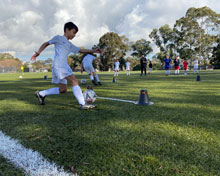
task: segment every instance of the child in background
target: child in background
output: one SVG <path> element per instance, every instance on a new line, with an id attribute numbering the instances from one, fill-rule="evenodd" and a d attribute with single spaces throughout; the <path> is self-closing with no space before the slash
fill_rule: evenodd
<path id="1" fill-rule="evenodd" d="M 179 71 L 180 59 L 178 55 L 174 60 L 175 72 L 174 74 L 177 75 L 179 75 Z"/>
<path id="2" fill-rule="evenodd" d="M 152 68 L 153 66 L 151 60 L 149 63 L 149 72 L 147 73 L 152 74 Z"/>
<path id="3" fill-rule="evenodd" d="M 187 71 L 188 63 L 186 59 L 185 58 L 183 63 L 184 69 L 184 75 L 187 75 Z"/>
<path id="4" fill-rule="evenodd" d="M 194 73 L 197 73 L 198 75 L 198 65 L 199 67 L 198 59 L 195 59 L 194 62 Z"/>
<path id="5" fill-rule="evenodd" d="M 126 75 L 129 76 L 130 76 L 130 63 L 127 59 L 127 62 L 125 63 L 126 67 Z"/>
<path id="6" fill-rule="evenodd" d="M 81 71 L 82 73 L 84 69 L 87 73 L 88 73 L 91 80 L 94 85 L 102 85 L 100 81 L 99 77 L 96 73 L 92 63 L 94 63 L 92 62 L 98 58 L 94 57 L 96 56 L 92 54 L 86 54 L 83 58 L 81 66 Z"/>
<path id="7" fill-rule="evenodd" d="M 166 76 L 170 75 L 170 66 L 171 60 L 169 56 L 168 54 L 164 60 L 165 64 L 165 69 L 166 71 L 165 72 Z"/>
<path id="8" fill-rule="evenodd" d="M 116 60 L 114 63 L 114 78 L 116 75 L 117 77 L 119 73 L 119 69 L 120 63 L 117 57 Z"/>

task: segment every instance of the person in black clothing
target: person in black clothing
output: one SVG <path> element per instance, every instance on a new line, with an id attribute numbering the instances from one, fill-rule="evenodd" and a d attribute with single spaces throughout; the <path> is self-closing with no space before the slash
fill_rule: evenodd
<path id="1" fill-rule="evenodd" d="M 140 60 L 141 70 L 141 77 L 143 74 L 143 70 L 144 72 L 146 76 L 146 74 L 147 60 L 144 55 L 142 55 Z"/>
<path id="2" fill-rule="evenodd" d="M 152 74 L 152 68 L 153 66 L 151 60 L 149 63 L 149 72 L 147 73 Z"/>
<path id="3" fill-rule="evenodd" d="M 180 59 L 178 55 L 174 60 L 175 71 L 175 75 L 179 75 L 179 71 Z"/>

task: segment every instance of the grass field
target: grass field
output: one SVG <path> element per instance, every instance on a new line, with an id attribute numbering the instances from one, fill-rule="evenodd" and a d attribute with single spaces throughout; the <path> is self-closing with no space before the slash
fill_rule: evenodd
<path id="1" fill-rule="evenodd" d="M 138 72 L 133 72 L 129 78 L 124 73 L 120 73 L 116 83 L 112 83 L 113 73 L 98 73 L 104 85 L 93 88 L 98 96 L 124 99 L 137 101 L 141 89 L 147 89 L 151 100 L 155 104 L 151 106 L 141 106 L 128 103 L 97 99 L 95 103 L 99 108 L 90 111 L 80 110 L 77 102 L 73 95 L 70 86 L 67 94 L 46 97 L 46 106 L 40 106 L 34 94 L 35 91 L 54 87 L 49 80 L 43 80 L 44 73 L 29 73 L 24 75 L 22 80 L 18 78 L 20 74 L 0 74 L 0 130 L 15 139 L 25 146 L 41 153 L 44 157 L 60 166 L 64 166 L 65 171 L 70 172 L 73 165 L 76 172 L 81 176 L 160 176 L 170 175 L 183 176 L 209 176 L 220 175 L 220 71 L 204 71 L 200 73 L 201 81 L 196 81 L 196 75 L 192 74 L 174 76 L 176 75 L 165 76 L 163 71 L 156 71 L 152 75 L 140 76 Z M 4 176 L 11 175 L 25 175 L 22 169 L 16 168 L 0 155 L 0 175 Z M 86 78 L 88 84 L 92 84 L 86 74 L 76 74 L 78 79 Z M 86 85 L 82 85 L 82 90 L 86 90 Z"/>

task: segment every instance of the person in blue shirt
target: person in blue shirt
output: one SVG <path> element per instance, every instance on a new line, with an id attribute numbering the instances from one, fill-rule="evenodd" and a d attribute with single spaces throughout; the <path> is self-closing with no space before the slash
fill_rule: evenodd
<path id="1" fill-rule="evenodd" d="M 171 60 L 169 56 L 168 54 L 164 60 L 165 64 L 165 71 L 166 69 L 165 74 L 168 76 L 170 73 L 170 66 Z"/>

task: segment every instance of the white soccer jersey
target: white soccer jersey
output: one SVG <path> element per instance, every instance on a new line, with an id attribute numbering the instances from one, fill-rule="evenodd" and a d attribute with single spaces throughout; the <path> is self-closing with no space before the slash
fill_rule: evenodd
<path id="1" fill-rule="evenodd" d="M 194 68 L 198 68 L 198 60 L 195 60 L 194 63 Z"/>
<path id="2" fill-rule="evenodd" d="M 57 67 L 61 68 L 68 66 L 67 59 L 69 54 L 72 53 L 77 53 L 81 50 L 70 42 L 70 40 L 69 42 L 65 36 L 56 35 L 58 36 L 54 36 L 50 41 L 49 39 L 49 44 L 54 44 L 55 46 L 55 54 L 53 62 L 53 67 Z"/>
<path id="3" fill-rule="evenodd" d="M 126 70 L 130 70 L 130 62 L 126 62 Z"/>
<path id="4" fill-rule="evenodd" d="M 94 56 L 89 54 L 87 55 L 83 58 L 82 64 L 83 62 L 83 66 L 85 66 L 92 65 L 93 61 L 97 58 Z"/>
<path id="5" fill-rule="evenodd" d="M 67 40 L 68 39 L 64 36 L 56 35 L 58 36 L 54 36 L 52 39 L 48 41 L 50 45 L 51 44 L 54 44 L 55 46 L 55 54 L 53 62 L 52 71 L 52 83 L 59 84 L 67 84 L 67 80 L 65 78 L 73 74 L 72 70 L 68 64 L 67 61 L 68 56 L 71 52 L 76 53 L 78 53 L 80 49 Z"/>
<path id="6" fill-rule="evenodd" d="M 115 70 L 119 70 L 119 65 L 120 65 L 119 61 L 118 61 L 114 63 L 115 67 Z"/>

